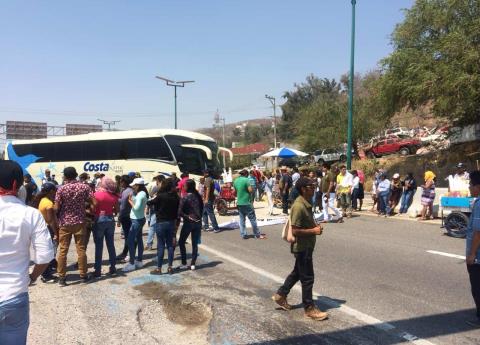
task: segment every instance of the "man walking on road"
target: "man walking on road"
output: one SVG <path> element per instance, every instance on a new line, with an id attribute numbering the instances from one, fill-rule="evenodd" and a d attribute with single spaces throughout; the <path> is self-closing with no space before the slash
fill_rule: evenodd
<path id="1" fill-rule="evenodd" d="M 73 236 L 75 241 L 78 259 L 78 264 L 81 280 L 85 282 L 89 280 L 90 276 L 87 273 L 86 238 L 85 218 L 86 214 L 85 207 L 86 202 L 94 203 L 92 190 L 89 186 L 76 180 L 77 173 L 74 167 L 66 167 L 63 172 L 64 176 L 64 184 L 58 189 L 55 199 L 55 209 L 57 212 L 60 228 L 59 233 L 59 238 L 58 263 L 57 270 L 59 278 L 59 285 L 66 286 L 66 263 L 68 251 L 72 237 Z"/>
<path id="2" fill-rule="evenodd" d="M 334 212 L 339 222 L 344 221 L 340 212 L 335 206 L 335 176 L 331 170 L 328 163 L 324 163 L 322 167 L 323 175 L 321 182 L 322 201 L 323 213 L 323 221 L 328 222 L 333 220 L 328 211 L 330 208 Z"/>
<path id="3" fill-rule="evenodd" d="M 477 319 L 466 322 L 469 324 L 476 327 L 480 327 L 480 197 L 480 171 L 476 171 L 470 173 L 470 188 L 471 196 L 477 198 L 474 202 L 467 229 L 466 242 L 466 263 L 471 285 L 471 291 L 476 307 L 476 313 Z"/>
<path id="4" fill-rule="evenodd" d="M 260 232 L 257 225 L 255 211 L 252 205 L 250 196 L 253 190 L 250 184 L 248 177 L 248 171 L 244 169 L 240 172 L 240 176 L 236 178 L 233 184 L 237 194 L 237 209 L 238 207 L 240 222 L 239 220 L 241 238 L 248 239 L 245 221 L 246 217 L 248 217 L 252 226 L 253 231 L 254 235 L 257 239 L 266 239 L 266 237 L 262 234 Z"/>
<path id="5" fill-rule="evenodd" d="M 315 305 L 313 299 L 314 271 L 312 258 L 316 240 L 316 236 L 321 234 L 322 230 L 321 226 L 315 224 L 311 205 L 309 201 L 312 199 L 314 192 L 314 185 L 310 179 L 302 177 L 296 183 L 296 187 L 300 195 L 295 201 L 292 207 L 290 220 L 293 234 L 296 238 L 296 242 L 291 245 L 291 250 L 295 257 L 295 265 L 293 270 L 283 284 L 272 298 L 282 309 L 289 310 L 292 308 L 287 301 L 287 297 L 290 291 L 296 283 L 300 280 L 302 287 L 302 300 L 305 312 L 305 316 L 318 321 L 328 319 L 328 314 L 318 309 Z"/>
<path id="6" fill-rule="evenodd" d="M 0 344 L 5 345 L 21 345 L 26 344 L 27 335 L 29 324 L 29 303 L 28 286 L 36 280 L 44 271 L 54 257 L 53 246 L 49 231 L 41 213 L 34 208 L 25 206 L 16 196 L 17 192 L 23 181 L 23 174 L 22 169 L 18 163 L 8 160 L 0 161 Z M 31 258 L 35 263 L 32 272 L 29 276 L 29 266 Z M 30 258 L 30 248 L 32 248 L 33 257 Z"/>

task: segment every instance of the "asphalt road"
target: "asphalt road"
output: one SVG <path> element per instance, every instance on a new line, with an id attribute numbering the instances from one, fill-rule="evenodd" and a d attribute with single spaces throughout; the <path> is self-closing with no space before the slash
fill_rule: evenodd
<path id="1" fill-rule="evenodd" d="M 304 319 L 299 288 L 292 290 L 289 300 L 296 308 L 288 312 L 278 310 L 270 298 L 292 268 L 293 260 L 288 244 L 280 239 L 281 225 L 261 228 L 268 236 L 267 240 L 241 239 L 238 229 L 217 233 L 203 233 L 197 270 L 176 271 L 173 275 L 151 276 L 150 271 L 154 266 L 155 251 L 146 251 L 144 259 L 144 268 L 111 277 L 105 275 L 86 284 L 78 282 L 78 273 L 70 265 L 67 279 L 71 285 L 62 288 L 55 284 L 38 283 L 30 288 L 31 323 L 28 344 L 173 344 L 218 345 L 243 344 L 260 345 L 289 344 L 345 345 L 403 344 L 414 336 L 420 338 L 411 342 L 416 345 L 439 344 L 480 344 L 480 330 L 473 330 L 464 321 L 474 316 L 464 260 L 432 254 L 428 250 L 464 256 L 464 241 L 443 236 L 439 226 L 411 221 L 379 218 L 363 215 L 339 224 L 327 224 L 314 253 L 316 281 L 314 291 L 320 296 L 315 300 L 321 309 L 328 310 L 330 317 L 327 321 L 316 322 Z M 76 260 L 75 250 L 72 244 L 69 254 L 69 265 Z M 88 262 L 92 264 L 94 245 L 88 247 Z M 116 249 L 122 248 L 123 241 L 116 232 Z M 104 273 L 108 268 L 107 254 L 104 248 Z"/>
<path id="2" fill-rule="evenodd" d="M 323 235 L 318 239 L 314 259 L 316 280 L 314 290 L 324 296 L 396 327 L 395 332 L 406 332 L 438 344 L 480 344 L 480 330 L 474 330 L 464 322 L 474 316 L 473 307 L 464 260 L 428 253 L 429 250 L 464 256 L 464 240 L 446 237 L 438 226 L 409 221 L 361 216 L 348 220 L 342 224 L 326 224 Z M 286 277 L 292 267 L 293 261 L 288 245 L 280 239 L 281 225 L 262 228 L 269 240 L 240 239 L 239 230 L 225 231 L 220 234 L 208 234 L 203 236 L 203 244 L 215 250 L 277 276 Z M 338 323 L 344 317 L 339 312 Z M 362 324 L 353 327 L 362 329 Z M 334 316 L 329 322 L 336 322 Z"/>

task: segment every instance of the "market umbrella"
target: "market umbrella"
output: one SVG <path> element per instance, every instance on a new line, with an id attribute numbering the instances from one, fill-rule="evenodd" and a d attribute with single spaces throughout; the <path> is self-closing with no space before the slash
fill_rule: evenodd
<path id="1" fill-rule="evenodd" d="M 308 156 L 308 153 L 306 153 L 301 151 L 286 147 L 282 147 L 284 148 L 279 148 L 271 151 L 259 157 L 264 158 L 273 157 L 286 158 L 290 158 L 300 156 Z"/>

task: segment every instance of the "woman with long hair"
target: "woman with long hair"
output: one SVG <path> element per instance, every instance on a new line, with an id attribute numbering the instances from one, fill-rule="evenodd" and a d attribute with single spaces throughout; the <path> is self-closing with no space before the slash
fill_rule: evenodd
<path id="1" fill-rule="evenodd" d="M 188 237 L 191 235 L 192 251 L 190 270 L 195 270 L 196 261 L 198 254 L 198 245 L 201 233 L 203 208 L 203 200 L 202 198 L 196 189 L 195 181 L 191 179 L 186 181 L 184 187 L 185 195 L 181 198 L 178 211 L 178 216 L 184 219 L 178 243 L 180 249 L 182 264 L 180 268 L 183 269 L 187 268 L 186 248 L 185 244 Z"/>
<path id="2" fill-rule="evenodd" d="M 172 178 L 167 178 L 162 184 L 159 191 L 154 198 L 148 201 L 148 205 L 153 207 L 155 211 L 156 217 L 155 231 L 157 236 L 157 268 L 150 272 L 155 275 L 162 274 L 162 267 L 165 249 L 167 247 L 168 257 L 168 273 L 172 275 L 173 271 L 172 264 L 173 266 L 174 249 L 176 238 L 176 229 L 178 225 L 178 209 L 180 200 L 176 190 L 176 186 Z"/>
<path id="3" fill-rule="evenodd" d="M 103 241 L 105 240 L 109 256 L 109 264 L 110 262 L 109 274 L 116 274 L 116 257 L 114 241 L 115 224 L 114 215 L 118 214 L 119 206 L 119 196 L 117 193 L 117 187 L 115 181 L 108 177 L 104 177 L 100 180 L 99 189 L 94 193 L 95 203 L 95 218 L 93 230 L 95 246 L 95 267 L 94 277 L 100 277 L 103 251 Z"/>
<path id="4" fill-rule="evenodd" d="M 133 195 L 129 195 L 128 202 L 131 207 L 130 215 L 131 225 L 127 239 L 129 251 L 129 262 L 122 268 L 125 273 L 143 267 L 143 254 L 144 248 L 143 244 L 142 229 L 146 222 L 145 213 L 148 197 L 148 192 L 145 186 L 144 178 L 135 178 L 130 185 L 133 190 Z M 136 248 L 138 248 L 138 257 L 135 259 Z"/>
<path id="5" fill-rule="evenodd" d="M 43 184 L 39 193 L 37 194 L 32 202 L 32 206 L 38 209 L 44 218 L 50 233 L 55 249 L 58 243 L 58 238 L 59 228 L 57 219 L 56 214 L 54 210 L 54 203 L 56 191 L 56 185 L 50 182 L 46 182 L 48 183 Z M 49 264 L 46 270 L 42 273 L 41 278 L 42 281 L 45 282 L 51 281 L 55 279 L 54 273 L 56 269 L 57 263 L 55 257 Z"/>

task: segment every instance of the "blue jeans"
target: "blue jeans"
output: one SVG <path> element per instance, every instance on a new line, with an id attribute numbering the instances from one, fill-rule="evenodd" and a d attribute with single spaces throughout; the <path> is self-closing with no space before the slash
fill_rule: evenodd
<path id="1" fill-rule="evenodd" d="M 211 223 L 214 230 L 218 230 L 219 228 L 214 212 L 214 201 L 212 200 L 213 201 L 209 201 L 204 205 L 203 218 L 203 224 L 205 229 L 208 229 L 209 221 L 208 219 L 210 218 Z"/>
<path id="2" fill-rule="evenodd" d="M 415 192 L 414 190 L 406 190 L 402 195 L 400 213 L 407 213 L 408 209 L 411 205 L 413 200 L 413 196 Z"/>
<path id="3" fill-rule="evenodd" d="M 100 217 L 95 223 L 94 228 L 95 254 L 95 263 L 94 265 L 95 271 L 101 271 L 102 260 L 103 250 L 103 242 L 105 238 L 105 240 L 109 256 L 110 267 L 114 269 L 116 262 L 116 255 L 114 241 L 115 223 L 113 217 Z"/>
<path id="4" fill-rule="evenodd" d="M 150 216 L 149 227 L 146 245 L 151 247 L 153 244 L 154 237 L 155 233 L 155 229 L 154 226 L 156 222 L 156 215 L 155 213 L 151 213 Z"/>
<path id="5" fill-rule="evenodd" d="M 124 235 L 124 247 L 121 256 L 125 257 L 128 253 L 128 236 L 130 231 L 131 225 L 131 218 L 128 216 L 119 216 L 118 220 L 121 224 L 123 233 Z"/>
<path id="6" fill-rule="evenodd" d="M 141 219 L 131 219 L 132 223 L 128 236 L 128 240 L 129 254 L 130 258 L 129 259 L 130 264 L 134 264 L 135 259 L 136 245 L 138 248 L 138 255 L 137 260 L 142 262 L 143 258 L 143 243 L 142 230 L 146 221 L 145 217 Z"/>
<path id="7" fill-rule="evenodd" d="M 191 233 L 192 252 L 191 261 L 191 265 L 195 265 L 198 254 L 198 243 L 200 238 L 201 232 L 201 223 L 197 222 L 185 221 L 184 221 L 180 234 L 178 245 L 180 249 L 181 255 L 182 265 L 186 265 L 187 261 L 186 248 L 185 244 L 187 239 Z"/>
<path id="8" fill-rule="evenodd" d="M 239 216 L 240 220 L 239 224 L 240 226 L 240 233 L 242 237 L 248 236 L 247 235 L 247 234 L 245 222 L 246 216 L 249 219 L 252 226 L 253 232 L 256 237 L 260 236 L 260 232 L 257 225 L 255 212 L 253 207 L 251 206 L 253 205 L 238 205 Z"/>
<path id="9" fill-rule="evenodd" d="M 390 214 L 391 210 L 389 205 L 390 193 L 391 192 L 387 191 L 385 192 L 380 192 L 379 195 L 379 199 L 380 213 L 388 215 Z"/>
<path id="10" fill-rule="evenodd" d="M 27 291 L 15 297 L 5 301 L 0 302 L 0 343 L 3 345 L 21 345 L 26 344 L 27 335 L 29 324 L 29 297 Z"/>
<path id="11" fill-rule="evenodd" d="M 157 267 L 161 268 L 163 263 L 165 247 L 167 248 L 168 256 L 168 265 L 170 268 L 173 264 L 174 252 L 173 240 L 175 229 L 175 220 L 170 221 L 163 221 L 155 223 L 155 230 L 157 237 Z"/>

